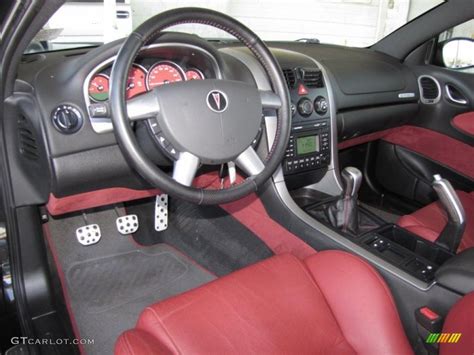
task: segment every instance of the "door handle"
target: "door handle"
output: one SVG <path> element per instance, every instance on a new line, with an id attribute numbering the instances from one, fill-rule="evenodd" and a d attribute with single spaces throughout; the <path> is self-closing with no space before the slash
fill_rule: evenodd
<path id="1" fill-rule="evenodd" d="M 462 96 L 459 91 L 451 85 L 450 84 L 446 84 L 445 87 L 445 89 L 448 100 L 454 103 L 462 105 L 467 105 L 468 103 L 468 101 L 462 97 Z M 457 95 L 453 95 L 453 91 L 454 89 L 457 93 Z M 461 97 L 454 97 L 456 96 L 461 96 Z"/>

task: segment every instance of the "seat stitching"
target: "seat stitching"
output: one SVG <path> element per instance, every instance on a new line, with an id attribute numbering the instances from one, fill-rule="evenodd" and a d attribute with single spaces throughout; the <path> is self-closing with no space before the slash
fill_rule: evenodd
<path id="1" fill-rule="evenodd" d="M 170 341 L 173 345 L 174 346 L 177 353 L 180 354 L 182 353 L 179 349 L 177 345 L 172 337 L 170 333 L 164 324 L 161 318 L 157 313 L 152 307 L 147 307 L 146 310 L 149 310 L 152 314 L 156 320 L 161 326 L 163 329 L 163 330 L 168 337 Z"/>

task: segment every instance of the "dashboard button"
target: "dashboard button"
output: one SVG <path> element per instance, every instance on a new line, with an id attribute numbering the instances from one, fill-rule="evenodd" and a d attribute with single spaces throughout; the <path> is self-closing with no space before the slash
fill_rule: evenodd
<path id="1" fill-rule="evenodd" d="M 297 111 L 296 105 L 292 102 L 291 101 L 290 107 L 292 116 L 296 116 L 295 115 Z"/>
<path id="2" fill-rule="evenodd" d="M 308 90 L 304 85 L 300 83 L 298 86 L 298 94 L 299 96 L 303 96 L 308 94 Z"/>
<path id="3" fill-rule="evenodd" d="M 109 118 L 110 116 L 110 110 L 108 104 L 104 103 L 96 103 L 89 105 L 89 112 L 91 117 L 96 118 Z"/>
<path id="4" fill-rule="evenodd" d="M 64 104 L 59 106 L 54 110 L 53 110 L 51 118 L 54 126 L 59 132 L 66 134 L 71 134 L 77 132 L 82 126 L 83 122 L 83 118 L 81 113 L 78 108 L 72 105 L 68 104 Z"/>

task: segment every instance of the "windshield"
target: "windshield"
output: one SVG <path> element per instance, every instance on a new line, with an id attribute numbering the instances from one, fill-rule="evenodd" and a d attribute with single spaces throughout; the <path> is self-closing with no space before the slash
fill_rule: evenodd
<path id="1" fill-rule="evenodd" d="M 258 34 L 263 40 L 294 41 L 299 40 L 359 47 L 366 47 L 371 45 L 413 19 L 443 2 L 443 0 L 273 0 L 112 0 L 88 0 L 84 1 L 67 1 L 54 15 L 28 48 L 27 53 L 100 45 L 126 36 L 135 28 L 151 16 L 172 8 L 189 6 L 213 9 L 230 15 L 243 23 Z M 208 26 L 198 25 L 180 25 L 170 30 L 194 33 L 209 39 L 222 39 L 233 38 L 224 32 Z"/>

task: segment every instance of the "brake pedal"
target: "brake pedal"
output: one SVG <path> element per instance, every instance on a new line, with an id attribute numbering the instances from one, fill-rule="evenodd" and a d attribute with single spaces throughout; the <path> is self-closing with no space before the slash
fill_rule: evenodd
<path id="1" fill-rule="evenodd" d="M 116 225 L 118 232 L 122 234 L 123 235 L 127 235 L 135 233 L 138 230 L 139 226 L 138 218 L 136 214 L 130 214 L 132 215 L 127 215 L 120 217 L 119 216 L 116 220 Z"/>
<path id="2" fill-rule="evenodd" d="M 101 232 L 100 228 L 98 224 L 90 224 L 82 227 L 77 228 L 76 231 L 76 237 L 79 243 L 85 246 L 87 246 L 95 244 L 99 242 L 101 238 Z"/>
<path id="3" fill-rule="evenodd" d="M 166 194 L 156 195 L 155 212 L 155 230 L 158 231 L 163 231 L 167 229 L 168 227 L 168 195 Z"/>

